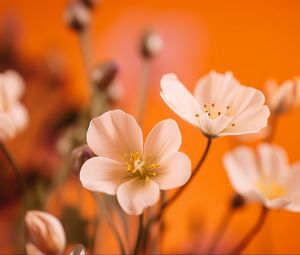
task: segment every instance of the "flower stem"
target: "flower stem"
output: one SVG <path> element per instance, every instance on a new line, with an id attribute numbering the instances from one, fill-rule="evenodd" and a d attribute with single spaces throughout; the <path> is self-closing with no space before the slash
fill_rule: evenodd
<path id="1" fill-rule="evenodd" d="M 215 234 L 211 243 L 206 252 L 208 254 L 213 254 L 219 242 L 223 236 L 231 222 L 232 219 L 235 211 L 235 210 L 231 208 L 227 210 L 226 210 L 217 228 L 216 234 Z"/>
<path id="2" fill-rule="evenodd" d="M 150 69 L 150 60 L 143 58 L 141 74 L 141 78 L 140 91 L 138 109 L 137 120 L 141 127 L 142 125 L 145 112 L 145 109 L 147 101 L 147 97 L 149 89 L 149 85 Z"/>
<path id="3" fill-rule="evenodd" d="M 263 206 L 261 209 L 260 215 L 256 223 L 244 237 L 228 254 L 239 254 L 252 240 L 261 229 L 266 219 L 267 215 L 269 211 L 266 207 Z"/>
<path id="4" fill-rule="evenodd" d="M 161 219 L 166 209 L 170 207 L 178 198 L 192 181 L 195 177 L 196 175 L 199 171 L 205 160 L 206 159 L 212 143 L 212 139 L 208 138 L 206 147 L 202 156 L 194 169 L 188 182 L 175 192 L 175 194 L 162 205 L 160 211 L 155 215 L 151 218 L 149 220 L 146 225 L 145 229 L 144 242 L 144 250 L 146 249 L 148 238 L 149 233 L 151 225 Z"/>
<path id="5" fill-rule="evenodd" d="M 139 227 L 136 240 L 135 246 L 133 254 L 136 255 L 140 254 L 139 253 L 140 248 L 143 241 L 144 231 L 144 214 L 141 214 L 139 217 Z"/>
<path id="6" fill-rule="evenodd" d="M 0 149 L 10 165 L 12 170 L 16 177 L 20 185 L 21 189 L 22 192 L 25 192 L 27 186 L 25 180 L 24 180 L 22 175 L 21 172 L 16 164 L 14 159 L 3 143 L 0 143 Z M 24 194 L 26 193 L 22 193 Z"/>

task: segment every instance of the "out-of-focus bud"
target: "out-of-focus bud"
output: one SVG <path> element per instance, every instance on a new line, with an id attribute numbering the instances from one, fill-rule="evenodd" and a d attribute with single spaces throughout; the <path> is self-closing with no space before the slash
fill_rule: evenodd
<path id="1" fill-rule="evenodd" d="M 163 46 L 163 43 L 160 36 L 152 31 L 149 31 L 145 32 L 142 38 L 141 47 L 141 53 L 143 57 L 147 59 L 151 58 L 156 55 L 160 52 Z"/>
<path id="2" fill-rule="evenodd" d="M 37 254 L 37 252 L 40 254 L 62 254 L 65 248 L 66 243 L 66 239 L 64 230 L 61 223 L 57 218 L 50 214 L 40 211 L 32 210 L 34 211 L 28 211 L 25 217 L 25 221 L 26 225 L 29 235 L 29 240 L 26 245 L 27 254 Z"/>
<path id="3" fill-rule="evenodd" d="M 78 32 L 81 32 L 86 29 L 90 22 L 90 12 L 86 5 L 82 4 L 84 3 L 78 1 L 70 3 L 66 10 L 65 15 L 65 20 L 69 27 L 73 29 Z"/>
<path id="4" fill-rule="evenodd" d="M 100 1 L 98 0 L 81 0 L 83 4 L 85 4 L 88 8 L 92 9 L 97 5 L 98 5 Z"/>
<path id="5" fill-rule="evenodd" d="M 119 82 L 113 82 L 113 84 L 112 85 L 108 87 L 107 92 L 108 99 L 111 104 L 112 104 L 119 101 L 123 98 L 124 94 L 124 92 L 123 88 Z"/>
<path id="6" fill-rule="evenodd" d="M 79 171 L 84 163 L 89 159 L 95 156 L 96 156 L 91 150 L 88 146 L 89 145 L 83 145 L 76 148 L 72 151 L 72 156 L 74 169 L 78 170 Z"/>
<path id="7" fill-rule="evenodd" d="M 101 90 L 105 90 L 111 85 L 117 74 L 118 70 L 119 69 L 117 64 L 111 61 L 109 61 L 102 64 L 101 64 L 92 70 L 91 75 L 92 82 L 96 88 L 100 89 Z"/>
<path id="8" fill-rule="evenodd" d="M 70 255 L 86 255 L 86 251 L 85 248 L 82 244 L 77 244 L 74 248 L 69 254 Z"/>
<path id="9" fill-rule="evenodd" d="M 235 194 L 231 199 L 231 208 L 233 209 L 237 209 L 242 208 L 245 204 L 245 200 L 241 195 L 237 194 Z"/>
<path id="10" fill-rule="evenodd" d="M 280 86 L 276 81 L 272 80 L 268 81 L 265 86 L 265 91 L 267 100 L 266 100 L 269 107 L 272 113 L 277 114 L 279 114 L 291 110 L 300 104 L 300 78 L 298 77 L 293 80 L 290 80 L 284 81 Z"/>

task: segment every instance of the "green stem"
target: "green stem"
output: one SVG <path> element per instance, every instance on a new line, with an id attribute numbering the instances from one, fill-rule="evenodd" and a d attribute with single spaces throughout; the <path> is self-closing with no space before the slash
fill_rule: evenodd
<path id="1" fill-rule="evenodd" d="M 266 219 L 267 215 L 269 211 L 266 207 L 263 206 L 261 209 L 261 212 L 259 217 L 256 223 L 244 237 L 228 254 L 238 254 L 246 248 L 246 247 L 259 232 L 261 229 Z"/>
<path id="2" fill-rule="evenodd" d="M 139 253 L 139 249 L 140 251 L 141 244 L 143 240 L 144 230 L 144 214 L 141 214 L 139 217 L 139 227 L 136 240 L 135 246 L 133 254 L 136 255 L 140 254 Z"/>

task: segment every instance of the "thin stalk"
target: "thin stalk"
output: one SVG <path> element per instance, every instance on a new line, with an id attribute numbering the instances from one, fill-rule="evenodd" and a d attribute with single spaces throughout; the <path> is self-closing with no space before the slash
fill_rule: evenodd
<path id="1" fill-rule="evenodd" d="M 99 207 L 99 208 L 105 217 L 110 227 L 112 232 L 116 239 L 118 243 L 120 251 L 121 254 L 124 255 L 126 254 L 126 251 L 120 234 L 118 231 L 117 227 L 116 227 L 111 214 L 108 210 L 105 202 L 103 198 L 98 196 L 99 195 L 95 194 L 95 198 Z"/>
<path id="2" fill-rule="evenodd" d="M 228 254 L 238 254 L 246 248 L 246 247 L 260 231 L 266 219 L 267 215 L 269 211 L 266 207 L 263 206 L 261 209 L 261 212 L 259 217 L 256 223 L 244 237 Z"/>
<path id="3" fill-rule="evenodd" d="M 144 246 L 144 250 L 146 249 L 148 237 L 151 225 L 161 219 L 165 210 L 171 206 L 178 198 L 192 181 L 201 168 L 205 160 L 206 159 L 212 143 L 212 139 L 208 138 L 206 147 L 199 161 L 194 169 L 188 182 L 175 192 L 175 194 L 162 205 L 160 211 L 155 215 L 151 218 L 149 220 L 146 225 L 145 230 Z"/>
<path id="4" fill-rule="evenodd" d="M 141 78 L 140 91 L 138 107 L 137 120 L 140 125 L 141 126 L 142 126 L 143 120 L 145 114 L 145 110 L 147 102 L 147 98 L 149 90 L 150 70 L 150 60 L 148 59 L 143 58 L 141 74 Z"/>
<path id="5" fill-rule="evenodd" d="M 144 214 L 141 214 L 139 217 L 139 227 L 136 240 L 135 246 L 133 254 L 136 255 L 140 254 L 139 253 L 139 249 L 140 251 L 141 244 L 143 240 L 144 230 Z"/>
<path id="6" fill-rule="evenodd" d="M 227 229 L 230 224 L 234 214 L 235 210 L 232 208 L 231 208 L 227 210 L 226 211 L 221 220 L 217 228 L 216 234 L 215 234 L 211 243 L 206 253 L 209 254 L 213 254 L 219 242 L 222 238 Z"/>

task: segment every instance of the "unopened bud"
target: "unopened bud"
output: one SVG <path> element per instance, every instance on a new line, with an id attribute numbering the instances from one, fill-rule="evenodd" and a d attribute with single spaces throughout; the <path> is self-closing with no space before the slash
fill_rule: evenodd
<path id="1" fill-rule="evenodd" d="M 98 4 L 99 4 L 100 1 L 98 0 L 81 0 L 83 4 L 85 4 L 88 8 L 92 9 L 93 8 Z"/>
<path id="2" fill-rule="evenodd" d="M 95 156 L 95 155 L 88 146 L 89 145 L 83 145 L 78 147 L 73 150 L 72 154 L 74 169 L 78 170 L 79 171 L 84 163 L 89 159 Z"/>
<path id="3" fill-rule="evenodd" d="M 90 12 L 88 8 L 83 3 L 79 2 L 72 2 L 67 8 L 65 14 L 65 20 L 70 28 L 74 29 L 75 31 L 80 32 L 86 29 L 90 22 Z"/>
<path id="4" fill-rule="evenodd" d="M 231 208 L 234 209 L 238 209 L 244 206 L 245 204 L 245 199 L 241 196 L 242 195 L 236 194 L 232 197 L 231 202 Z"/>
<path id="5" fill-rule="evenodd" d="M 92 70 L 91 75 L 92 82 L 95 86 L 97 88 L 101 90 L 104 90 L 108 88 L 112 83 L 115 78 L 118 71 L 118 66 L 116 63 L 109 61 L 102 64 L 101 64 Z"/>
<path id="6" fill-rule="evenodd" d="M 141 53 L 144 58 L 151 58 L 156 55 L 161 51 L 163 44 L 163 43 L 159 35 L 151 31 L 146 31 L 148 32 L 145 32 L 142 39 L 141 48 Z"/>
<path id="7" fill-rule="evenodd" d="M 28 211 L 25 217 L 25 221 L 28 233 L 29 233 L 29 239 L 26 245 L 27 254 L 34 254 L 38 251 L 43 254 L 62 254 L 65 248 L 66 243 L 66 239 L 64 230 L 59 220 L 51 214 L 40 211 L 32 210 L 34 211 Z"/>
<path id="8" fill-rule="evenodd" d="M 77 244 L 69 254 L 70 255 L 86 255 L 86 251 L 84 246 L 81 244 Z"/>

